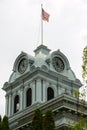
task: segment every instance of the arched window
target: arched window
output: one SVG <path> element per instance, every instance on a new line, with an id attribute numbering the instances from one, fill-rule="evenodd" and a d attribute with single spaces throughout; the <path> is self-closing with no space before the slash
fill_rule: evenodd
<path id="1" fill-rule="evenodd" d="M 33 89 L 29 88 L 26 93 L 26 107 L 30 106 L 32 102 L 32 90 Z"/>
<path id="2" fill-rule="evenodd" d="M 47 100 L 49 100 L 53 98 L 54 98 L 54 90 L 50 87 L 48 87 L 47 92 Z"/>
<path id="3" fill-rule="evenodd" d="M 15 114 L 18 110 L 19 112 L 19 95 L 16 95 L 14 99 L 14 112 Z"/>

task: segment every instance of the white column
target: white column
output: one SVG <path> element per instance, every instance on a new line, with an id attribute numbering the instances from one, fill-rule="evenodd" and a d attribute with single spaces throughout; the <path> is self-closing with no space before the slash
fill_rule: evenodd
<path id="1" fill-rule="evenodd" d="M 47 101 L 46 100 L 46 81 L 43 81 L 43 102 Z"/>
<path id="2" fill-rule="evenodd" d="M 37 79 L 36 86 L 36 102 L 41 102 L 41 79 Z"/>
<path id="3" fill-rule="evenodd" d="M 34 82 L 31 84 L 32 88 L 32 104 L 36 103 L 35 102 L 35 82 Z"/>
<path id="4" fill-rule="evenodd" d="M 8 117 L 8 110 L 9 106 L 8 105 L 8 99 L 9 99 L 7 95 L 6 95 L 5 99 L 6 97 L 5 109 L 5 113 Z"/>
<path id="5" fill-rule="evenodd" d="M 12 116 L 14 113 L 14 98 L 16 94 L 15 90 L 12 95 Z"/>
<path id="6" fill-rule="evenodd" d="M 23 109 L 26 108 L 26 93 L 29 86 L 27 85 L 25 85 L 23 92 Z"/>
<path id="7" fill-rule="evenodd" d="M 20 105 L 20 110 L 23 110 L 23 87 L 21 87 L 20 92 L 20 103 L 19 101 Z"/>
<path id="8" fill-rule="evenodd" d="M 9 96 L 9 104 L 8 104 L 9 106 L 8 109 L 9 107 L 8 112 L 8 116 L 12 115 L 11 114 L 11 93 Z"/>

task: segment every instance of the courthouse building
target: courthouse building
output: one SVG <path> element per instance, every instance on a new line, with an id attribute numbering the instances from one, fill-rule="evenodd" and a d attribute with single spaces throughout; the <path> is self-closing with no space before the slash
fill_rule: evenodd
<path id="1" fill-rule="evenodd" d="M 13 71 L 10 77 L 8 82 L 6 82 L 3 86 L 3 90 L 5 90 L 6 94 L 6 114 L 9 118 L 9 120 L 10 126 L 12 130 L 27 130 L 32 120 L 33 115 L 35 110 L 38 108 L 42 111 L 43 115 L 47 109 L 51 109 L 54 113 L 55 119 L 55 123 L 58 130 L 67 130 L 67 126 L 71 123 L 78 120 L 81 116 L 87 117 L 87 104 L 83 105 L 82 101 L 80 101 L 78 97 L 75 96 L 75 92 L 79 91 L 79 89 L 82 85 L 80 81 L 75 75 L 75 74 L 70 66 L 69 60 L 68 59 L 60 50 L 52 51 L 46 46 L 41 44 L 41 45 L 37 47 L 34 51 L 35 55 L 33 56 L 25 52 L 21 52 L 18 56 L 14 62 L 13 69 Z M 84 107 L 84 113 L 82 113 L 82 107 Z"/>

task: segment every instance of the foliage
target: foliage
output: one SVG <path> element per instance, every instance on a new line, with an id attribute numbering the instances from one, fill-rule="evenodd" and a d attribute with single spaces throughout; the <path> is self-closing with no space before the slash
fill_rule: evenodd
<path id="1" fill-rule="evenodd" d="M 82 75 L 82 76 L 85 82 L 87 83 L 87 46 L 86 46 L 83 51 L 83 59 L 82 72 L 83 70 Z"/>
<path id="2" fill-rule="evenodd" d="M 36 109 L 34 115 L 32 122 L 31 126 L 32 124 L 31 129 L 32 130 L 42 130 L 43 126 L 43 119 L 41 111 L 38 109 Z"/>
<path id="3" fill-rule="evenodd" d="M 87 91 L 87 46 L 86 46 L 83 51 L 83 58 L 82 56 L 83 60 L 82 70 L 82 74 L 84 85 L 81 90 L 81 94 L 84 95 L 82 97 L 84 101 L 86 99 Z"/>
<path id="4" fill-rule="evenodd" d="M 85 102 L 87 91 L 87 46 L 86 46 L 83 51 L 83 59 L 82 72 L 83 82 L 84 80 L 85 85 L 83 86 L 79 96 L 80 96 L 80 98 L 82 101 L 83 109 L 82 107 L 81 111 L 84 115 L 84 108 Z M 78 121 L 76 122 L 78 123 L 76 123 L 71 126 L 70 125 L 68 129 L 71 130 L 83 130 L 87 129 L 87 119 L 83 118 L 82 118 Z M 76 96 L 77 98 L 78 100 L 78 96 Z M 77 92 L 76 95 L 78 95 Z"/>
<path id="5" fill-rule="evenodd" d="M 87 129 L 87 120 L 84 118 L 82 118 L 82 119 L 72 126 L 69 126 L 68 130 L 83 130 Z"/>
<path id="6" fill-rule="evenodd" d="M 2 130 L 10 130 L 8 119 L 8 117 L 6 116 L 4 116 L 1 124 L 3 124 L 1 126 Z"/>
<path id="7" fill-rule="evenodd" d="M 53 112 L 51 110 L 47 110 L 44 116 L 43 116 L 41 111 L 39 110 L 41 109 L 36 109 L 34 114 L 32 122 L 29 127 L 29 130 L 55 130 L 55 125 L 54 121 Z"/>
<path id="8" fill-rule="evenodd" d="M 78 98 L 79 98 L 79 92 L 80 91 L 76 90 L 74 92 L 75 97 Z"/>
<path id="9" fill-rule="evenodd" d="M 55 125 L 54 118 L 52 110 L 47 110 L 44 117 L 44 130 L 55 130 Z"/>
<path id="10" fill-rule="evenodd" d="M 0 130 L 1 130 L 1 126 L 2 120 L 1 115 L 0 117 Z"/>

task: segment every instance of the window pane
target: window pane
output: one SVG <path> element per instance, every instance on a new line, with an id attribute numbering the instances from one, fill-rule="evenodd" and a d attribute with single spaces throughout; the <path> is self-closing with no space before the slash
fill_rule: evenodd
<path id="1" fill-rule="evenodd" d="M 47 100 L 49 100 L 53 98 L 54 98 L 54 91 L 50 86 L 47 90 Z"/>
<path id="2" fill-rule="evenodd" d="M 26 94 L 26 105 L 27 107 L 31 105 L 32 101 L 32 92 L 31 88 L 29 88 Z"/>
<path id="3" fill-rule="evenodd" d="M 19 112 L 19 96 L 17 94 L 14 100 L 14 112 L 15 114 L 18 110 Z"/>

